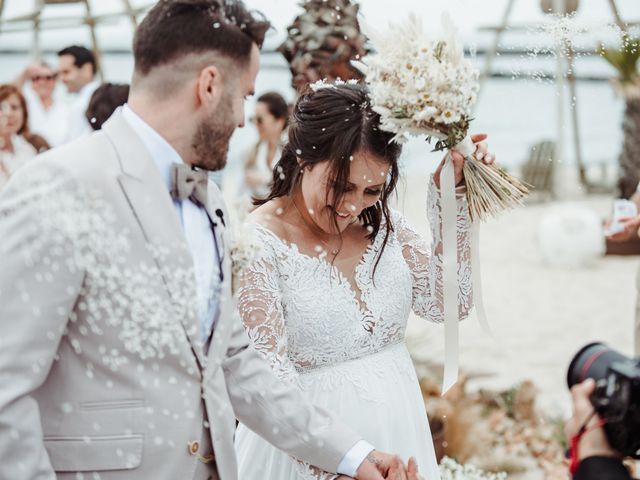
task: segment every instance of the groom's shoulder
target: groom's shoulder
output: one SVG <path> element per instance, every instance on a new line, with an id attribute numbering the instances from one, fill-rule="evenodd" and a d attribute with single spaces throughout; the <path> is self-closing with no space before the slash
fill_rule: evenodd
<path id="1" fill-rule="evenodd" d="M 12 192 L 20 195 L 56 191 L 57 187 L 67 191 L 75 191 L 82 185 L 86 187 L 94 186 L 101 190 L 110 177 L 118 173 L 118 162 L 108 141 L 102 132 L 96 132 L 90 135 L 42 153 L 26 163 L 13 175 L 4 190 L 2 196 L 6 199 Z"/>
<path id="2" fill-rule="evenodd" d="M 112 154 L 112 149 L 109 142 L 104 133 L 100 131 L 96 131 L 89 135 L 84 136 L 68 143 L 59 146 L 49 150 L 39 155 L 35 159 L 44 164 L 58 164 L 62 167 L 82 169 L 83 166 L 94 164 L 100 160 L 100 158 Z"/>
<path id="3" fill-rule="evenodd" d="M 32 168 L 61 172 L 65 173 L 71 177 L 86 180 L 92 177 L 99 178 L 104 177 L 111 165 L 115 165 L 117 161 L 114 151 L 105 134 L 99 130 L 91 134 L 47 151 L 37 156 L 32 163 Z"/>

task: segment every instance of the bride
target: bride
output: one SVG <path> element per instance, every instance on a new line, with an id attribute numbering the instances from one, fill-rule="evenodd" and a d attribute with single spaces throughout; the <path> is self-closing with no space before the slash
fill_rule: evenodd
<path id="1" fill-rule="evenodd" d="M 239 294 L 239 306 L 244 325 L 256 349 L 265 356 L 278 376 L 298 386 L 313 403 L 332 412 L 362 435 L 372 445 L 363 444 L 364 454 L 373 448 L 396 453 L 404 460 L 414 456 L 423 477 L 432 480 L 440 478 L 422 394 L 404 339 L 409 311 L 437 324 L 443 322 L 439 187 L 441 163 L 428 185 L 428 214 L 433 234 L 432 248 L 413 230 L 403 216 L 388 206 L 396 186 L 401 145 L 390 141 L 393 135 L 379 129 L 379 117 L 371 108 L 365 86 L 357 84 L 325 85 L 300 97 L 294 109 L 288 142 L 275 169 L 271 193 L 248 218 L 255 223 L 262 249 L 252 265 L 244 271 Z M 287 456 L 242 424 L 235 435 L 240 477 L 244 480 L 346 479 L 324 472 Z M 458 217 L 459 311 L 464 318 L 472 308 L 469 227 L 464 185 L 457 188 Z M 479 158 L 491 163 L 483 135 L 474 136 Z M 456 184 L 462 184 L 463 156 L 453 151 Z"/>

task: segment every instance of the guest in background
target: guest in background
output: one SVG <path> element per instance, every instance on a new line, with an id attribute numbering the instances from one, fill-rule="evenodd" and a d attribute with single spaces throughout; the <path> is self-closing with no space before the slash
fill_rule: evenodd
<path id="1" fill-rule="evenodd" d="M 258 131 L 259 139 L 255 146 L 247 154 L 244 166 L 244 181 L 245 185 L 244 192 L 248 192 L 252 198 L 265 198 L 269 192 L 269 186 L 273 176 L 273 168 L 281 157 L 283 137 L 288 124 L 289 110 L 287 103 L 281 95 L 275 92 L 269 92 L 259 96 L 255 109 L 255 113 L 251 120 Z"/>
<path id="2" fill-rule="evenodd" d="M 60 96 L 60 92 L 57 86 L 57 74 L 45 61 L 29 65 L 15 81 L 16 86 L 20 88 L 25 98 L 29 115 L 29 124 L 30 130 L 44 137 L 50 146 L 55 146 L 62 144 L 67 133 L 68 111 L 67 105 Z"/>
<path id="3" fill-rule="evenodd" d="M 93 131 L 85 115 L 92 95 L 99 85 L 96 78 L 97 70 L 97 64 L 94 54 L 85 47 L 77 46 L 69 46 L 58 52 L 59 62 L 59 78 L 66 87 L 69 93 L 73 94 L 74 98 L 70 106 L 68 127 L 65 142 L 70 141 Z"/>
<path id="4" fill-rule="evenodd" d="M 47 150 L 49 146 L 43 137 L 30 133 L 28 127 L 28 112 L 25 99 L 18 88 L 14 85 L 0 85 L 0 188 L 1 190 L 14 172 L 42 151 Z"/>
<path id="5" fill-rule="evenodd" d="M 633 238 L 640 236 L 640 214 L 633 217 L 624 218 L 620 219 L 623 230 L 612 235 L 607 233 L 607 240 L 618 243 L 623 242 L 627 242 Z M 636 356 L 640 356 L 640 267 L 636 274 L 636 292 L 635 307 L 634 330 L 634 350 Z M 634 194 L 628 199 L 634 203 L 639 213 L 640 211 L 640 183 L 639 183 Z M 605 231 L 609 230 L 612 219 L 608 219 L 605 225 Z"/>
<path id="6" fill-rule="evenodd" d="M 127 101 L 129 94 L 129 85 L 123 84 L 105 83 L 97 88 L 91 97 L 85 116 L 93 130 L 100 130 L 103 124 L 108 120 L 118 107 L 124 105 Z"/>

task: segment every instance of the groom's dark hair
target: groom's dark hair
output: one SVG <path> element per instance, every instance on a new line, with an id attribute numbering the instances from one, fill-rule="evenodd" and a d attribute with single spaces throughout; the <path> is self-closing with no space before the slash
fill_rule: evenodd
<path id="1" fill-rule="evenodd" d="M 241 64 L 248 63 L 254 42 L 260 49 L 270 24 L 260 13 L 249 11 L 241 0 L 160 0 L 148 13 L 138 27 L 134 38 L 133 49 L 136 73 L 146 75 L 156 67 L 164 65 L 186 55 L 215 52 L 232 59 Z"/>

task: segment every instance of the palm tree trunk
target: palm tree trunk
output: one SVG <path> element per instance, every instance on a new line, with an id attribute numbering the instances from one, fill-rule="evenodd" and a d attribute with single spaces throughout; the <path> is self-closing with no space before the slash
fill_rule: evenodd
<path id="1" fill-rule="evenodd" d="M 636 97 L 627 99 L 623 122 L 623 131 L 624 137 L 623 148 L 619 158 L 619 164 L 620 168 L 618 186 L 618 194 L 619 198 L 630 198 L 636 190 L 640 179 L 640 98 Z"/>

